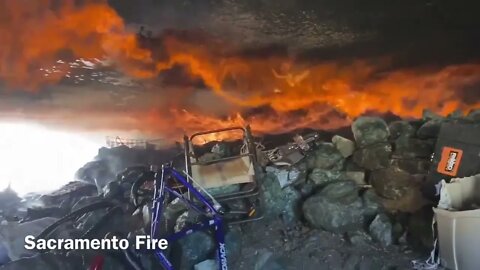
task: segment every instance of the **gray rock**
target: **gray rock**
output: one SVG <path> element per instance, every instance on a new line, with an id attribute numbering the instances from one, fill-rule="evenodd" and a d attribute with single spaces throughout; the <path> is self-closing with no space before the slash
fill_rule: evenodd
<path id="1" fill-rule="evenodd" d="M 292 187 L 288 186 L 282 189 L 275 175 L 270 173 L 266 173 L 261 182 L 260 188 L 262 192 L 264 201 L 265 213 L 266 218 L 275 218 L 281 216 L 289 223 L 295 223 L 299 216 L 299 211 L 298 206 L 301 196 L 299 192 Z"/>
<path id="2" fill-rule="evenodd" d="M 310 196 L 314 191 L 316 186 L 312 181 L 306 181 L 306 182 L 299 186 L 297 189 L 300 193 L 301 196 L 305 198 L 306 197 Z"/>
<path id="3" fill-rule="evenodd" d="M 115 173 L 112 172 L 108 164 L 105 160 L 96 160 L 87 163 L 82 167 L 75 172 L 74 179 L 77 181 L 82 181 L 91 183 L 96 185 L 99 192 L 101 191 L 106 184 L 110 181 L 115 179 Z"/>
<path id="4" fill-rule="evenodd" d="M 323 186 L 334 181 L 345 180 L 344 176 L 345 178 L 344 172 L 339 171 L 327 170 L 316 168 L 308 175 L 308 179 L 313 183 L 318 186 Z"/>
<path id="5" fill-rule="evenodd" d="M 390 199 L 399 199 L 405 195 L 409 191 L 412 186 L 411 176 L 407 173 L 396 168 L 391 167 L 389 168 L 377 170 L 372 172 L 370 176 L 370 182 L 374 188 L 377 194 L 385 198 Z"/>
<path id="6" fill-rule="evenodd" d="M 396 139 L 400 137 L 411 137 L 415 136 L 416 132 L 416 130 L 410 123 L 410 122 L 402 120 L 397 120 L 399 121 L 394 121 L 389 124 L 390 137 L 393 139 Z"/>
<path id="7" fill-rule="evenodd" d="M 433 120 L 440 120 L 444 118 L 440 115 L 428 109 L 424 109 L 423 112 L 422 119 L 426 121 Z"/>
<path id="8" fill-rule="evenodd" d="M 104 199 L 100 196 L 86 196 L 84 197 L 83 197 L 76 202 L 71 209 L 71 211 L 75 211 L 81 208 L 90 204 L 102 201 Z"/>
<path id="9" fill-rule="evenodd" d="M 216 261 L 211 259 L 210 260 L 206 260 L 199 263 L 194 266 L 194 270 L 216 270 L 218 269 L 218 265 Z"/>
<path id="10" fill-rule="evenodd" d="M 438 136 L 442 122 L 444 122 L 441 120 L 430 120 L 426 122 L 418 129 L 417 133 L 417 137 L 421 139 L 435 138 Z"/>
<path id="11" fill-rule="evenodd" d="M 395 158 L 391 160 L 391 167 L 394 167 L 411 174 L 427 174 L 430 168 L 431 164 L 431 162 L 427 159 L 401 159 Z"/>
<path id="12" fill-rule="evenodd" d="M 363 230 L 358 230 L 360 231 L 351 231 L 346 234 L 349 243 L 360 248 L 363 247 L 367 247 L 372 246 L 372 241 L 373 241 L 370 235 L 368 234 Z"/>
<path id="13" fill-rule="evenodd" d="M 346 138 L 336 135 L 332 137 L 332 142 L 340 153 L 341 153 L 344 158 L 346 158 L 352 155 L 355 149 L 355 143 L 352 141 Z"/>
<path id="14" fill-rule="evenodd" d="M 341 153 L 338 151 L 332 143 L 320 143 L 317 149 L 314 153 L 313 167 L 322 169 L 331 170 L 339 170 L 343 169 L 345 160 Z"/>
<path id="15" fill-rule="evenodd" d="M 358 185 L 366 185 L 365 176 L 365 172 L 363 171 L 348 171 L 346 172 L 345 173 L 345 177 L 347 180 L 351 180 L 355 182 Z"/>
<path id="16" fill-rule="evenodd" d="M 172 246 L 172 262 L 176 268 L 181 269 L 191 269 L 197 264 L 207 259 L 210 253 L 214 251 L 215 247 L 215 243 L 213 239 L 210 235 L 205 232 L 198 231 L 178 240 Z"/>
<path id="17" fill-rule="evenodd" d="M 431 250 L 433 247 L 433 241 L 432 224 L 433 212 L 432 207 L 426 206 L 411 215 L 408 221 L 407 229 L 408 233 L 407 238 L 408 242 L 415 247 L 424 248 L 427 250 Z"/>
<path id="18" fill-rule="evenodd" d="M 362 258 L 360 255 L 356 254 L 350 254 L 345 260 L 343 263 L 343 265 L 342 270 L 357 270 L 362 260 Z"/>
<path id="19" fill-rule="evenodd" d="M 456 110 L 447 115 L 447 118 L 450 119 L 462 119 L 464 116 L 464 114 L 462 110 Z"/>
<path id="20" fill-rule="evenodd" d="M 391 223 L 389 217 L 384 214 L 378 214 L 374 220 L 372 222 L 369 227 L 369 232 L 373 239 L 378 242 L 383 246 L 385 247 L 389 246 L 393 244 L 393 227 Z"/>
<path id="21" fill-rule="evenodd" d="M 241 257 L 242 239 L 242 231 L 238 228 L 232 227 L 226 232 L 225 237 L 226 248 L 227 256 L 228 257 L 230 262 L 233 262 L 235 258 L 237 258 Z"/>
<path id="22" fill-rule="evenodd" d="M 302 171 L 295 167 L 281 168 L 273 167 L 269 166 L 267 167 L 266 168 L 266 172 L 275 174 L 278 180 L 281 187 L 282 188 L 300 182 L 305 181 L 306 176 L 306 172 Z"/>
<path id="23" fill-rule="evenodd" d="M 434 146 L 431 142 L 427 140 L 423 140 L 401 136 L 395 140 L 395 148 L 394 155 L 404 158 L 429 158 L 433 152 Z"/>
<path id="24" fill-rule="evenodd" d="M 182 217 L 184 221 L 187 216 L 188 218 L 188 214 L 188 209 L 186 205 L 178 198 L 176 198 L 170 203 L 166 206 L 163 212 L 162 224 L 158 227 L 162 230 L 160 231 L 167 234 L 175 232 L 175 227 L 178 221 L 183 220 L 179 218 L 183 214 L 187 215 Z M 143 207 L 143 219 L 145 224 L 147 224 L 151 218 L 151 211 L 150 207 Z M 181 229 L 178 226 L 177 230 Z"/>
<path id="25" fill-rule="evenodd" d="M 401 198 L 395 199 L 391 199 L 381 198 L 382 206 L 390 212 L 397 212 L 412 213 L 422 208 L 423 206 L 432 204 L 433 203 L 425 199 L 421 191 L 420 187 L 416 182 L 410 186 L 404 188 L 404 194 Z"/>
<path id="26" fill-rule="evenodd" d="M 123 197 L 124 193 L 123 195 L 124 192 L 120 183 L 116 181 L 110 181 L 103 189 L 103 194 L 104 198 L 108 199 L 119 198 Z"/>
<path id="27" fill-rule="evenodd" d="M 359 117 L 353 122 L 352 127 L 352 131 L 354 135 L 355 140 L 358 146 L 363 147 L 374 144 L 385 142 L 387 142 L 388 138 L 390 134 L 388 127 L 385 121 L 378 117 Z"/>
<path id="28" fill-rule="evenodd" d="M 469 112 L 469 113 L 466 117 L 466 119 L 474 122 L 480 122 L 480 109 L 476 109 L 478 110 L 473 110 Z"/>
<path id="29" fill-rule="evenodd" d="M 345 171 L 363 171 L 364 169 L 356 163 L 353 159 L 353 157 L 346 159 Z"/>
<path id="30" fill-rule="evenodd" d="M 41 199 L 45 204 L 47 206 L 52 205 L 57 206 L 63 204 L 66 208 L 72 207 L 73 203 L 75 203 L 81 198 L 87 196 L 93 196 L 98 194 L 97 186 L 89 183 L 78 181 L 73 181 L 50 193 L 42 196 Z"/>
<path id="31" fill-rule="evenodd" d="M 362 227 L 364 223 L 363 203 L 361 198 L 356 195 L 356 186 L 352 181 L 352 184 L 347 184 L 346 181 L 342 183 L 333 183 L 329 185 L 320 192 L 308 198 L 303 205 L 303 210 L 305 218 L 313 227 L 333 232 L 340 233 L 358 229 Z"/>
<path id="32" fill-rule="evenodd" d="M 380 199 L 377 195 L 372 189 L 367 189 L 362 195 L 363 204 L 363 208 L 364 214 L 367 220 L 372 220 L 376 215 L 382 208 L 382 207 Z"/>
<path id="33" fill-rule="evenodd" d="M 343 233 L 350 230 L 360 229 L 363 225 L 364 221 L 361 211 L 362 203 L 360 198 L 349 204 L 344 204 L 335 200 L 331 200 L 317 194 L 307 199 L 303 205 L 303 209 L 306 220 L 314 227 L 318 229 L 322 229 L 337 233 Z"/>
<path id="34" fill-rule="evenodd" d="M 380 143 L 356 150 L 353 156 L 353 160 L 360 166 L 369 170 L 375 170 L 385 168 L 390 165 L 390 159 L 392 152 L 392 148 L 390 144 L 386 143 Z"/>
<path id="35" fill-rule="evenodd" d="M 354 201 L 358 196 L 358 186 L 352 181 L 340 181 L 338 182 L 329 184 L 319 192 L 319 195 L 323 196 L 329 199 L 336 200 L 340 200 L 341 198 L 343 202 L 351 202 L 348 199 L 352 198 Z M 346 200 L 344 199 L 349 198 Z"/>

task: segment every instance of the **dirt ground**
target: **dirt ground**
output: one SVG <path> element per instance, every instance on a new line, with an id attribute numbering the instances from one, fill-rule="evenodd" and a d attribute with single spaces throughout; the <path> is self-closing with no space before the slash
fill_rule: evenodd
<path id="1" fill-rule="evenodd" d="M 233 269 L 251 269 L 278 270 L 282 269 L 303 270 L 355 269 L 376 270 L 393 270 L 412 269 L 412 260 L 425 258 L 425 254 L 413 251 L 405 245 L 396 245 L 384 248 L 370 239 L 367 234 L 359 232 L 354 234 L 346 235 L 336 234 L 309 228 L 301 225 L 288 229 L 279 221 L 270 221 L 262 220 L 255 223 L 234 226 L 230 229 L 241 235 L 239 243 L 240 250 L 233 250 L 229 258 L 232 263 Z"/>

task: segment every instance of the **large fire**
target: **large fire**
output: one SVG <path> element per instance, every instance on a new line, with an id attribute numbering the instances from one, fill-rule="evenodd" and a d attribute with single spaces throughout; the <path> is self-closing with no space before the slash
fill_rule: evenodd
<path id="1" fill-rule="evenodd" d="M 467 100 L 463 97 L 476 91 L 472 86 L 480 81 L 480 64 L 467 64 L 450 66 L 434 69 L 407 69 L 385 72 L 388 60 L 355 60 L 338 62 L 298 61 L 295 57 L 279 56 L 258 57 L 242 55 L 233 45 L 214 43 L 201 44 L 171 35 L 166 35 L 148 44 L 143 44 L 136 33 L 128 31 L 122 18 L 104 1 L 84 1 L 80 4 L 73 0 L 64 1 L 42 0 L 35 1 L 19 0 L 5 0 L 0 3 L 0 79 L 6 83 L 9 89 L 15 89 L 40 91 L 44 85 L 59 83 L 71 68 L 67 65 L 58 64 L 58 59 L 109 59 L 119 71 L 139 80 L 153 80 L 160 74 L 179 66 L 194 80 L 201 79 L 204 85 L 227 102 L 241 109 L 230 117 L 222 117 L 178 107 L 170 108 L 147 108 L 127 113 L 108 122 L 109 128 L 142 130 L 147 133 L 177 136 L 182 133 L 249 123 L 254 131 L 262 133 L 279 132 L 305 127 L 332 129 L 346 125 L 354 118 L 367 112 L 390 113 L 404 117 L 420 117 L 425 107 L 443 115 L 458 109 L 465 111 L 480 107 L 480 100 Z M 246 114 L 250 109 L 267 106 L 273 111 Z M 47 75 L 39 70 L 56 64 L 56 72 Z M 93 114 L 111 114 L 104 111 L 90 112 L 73 118 L 87 117 Z M 30 116 L 42 118 L 46 116 Z"/>

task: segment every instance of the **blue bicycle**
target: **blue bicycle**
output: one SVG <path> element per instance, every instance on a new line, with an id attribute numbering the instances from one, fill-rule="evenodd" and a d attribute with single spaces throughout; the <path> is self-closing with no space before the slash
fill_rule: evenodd
<path id="1" fill-rule="evenodd" d="M 228 263 L 225 243 L 224 222 L 220 204 L 206 192 L 207 196 L 193 186 L 187 174 L 186 176 L 169 165 L 163 165 L 161 169 L 154 172 L 154 192 L 151 223 L 151 239 L 159 239 L 159 225 L 161 224 L 162 212 L 166 199 L 167 192 L 183 201 L 186 205 L 207 217 L 207 219 L 184 229 L 180 231 L 164 237 L 170 243 L 195 232 L 210 229 L 214 230 L 217 246 L 217 253 L 218 269 L 223 270 L 228 270 Z M 174 270 L 174 267 L 162 250 L 155 250 L 155 256 L 161 264 L 166 270 Z M 192 195 L 192 199 L 187 198 L 181 193 L 168 185 L 169 181 L 174 181 L 185 188 Z"/>

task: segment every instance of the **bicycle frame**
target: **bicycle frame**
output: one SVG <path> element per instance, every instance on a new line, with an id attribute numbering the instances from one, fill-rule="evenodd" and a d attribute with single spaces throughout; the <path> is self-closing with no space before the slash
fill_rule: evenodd
<path id="1" fill-rule="evenodd" d="M 194 202 L 167 186 L 165 182 L 168 176 L 170 175 L 187 188 L 190 193 L 207 208 L 212 217 L 207 220 L 191 226 L 164 238 L 170 243 L 195 232 L 213 228 L 215 232 L 215 236 L 217 244 L 217 258 L 219 270 L 228 270 L 228 263 L 226 253 L 224 229 L 223 217 L 209 200 L 203 195 L 179 172 L 169 166 L 163 165 L 161 170 L 155 174 L 154 191 L 154 197 L 152 209 L 151 238 L 158 239 L 158 227 L 162 214 L 162 207 L 164 203 L 165 196 L 165 192 L 168 192 L 176 197 L 180 198 L 185 203 L 191 207 L 202 212 L 205 212 L 198 208 Z M 172 264 L 161 250 L 155 250 L 155 256 L 166 270 L 175 270 Z"/>

